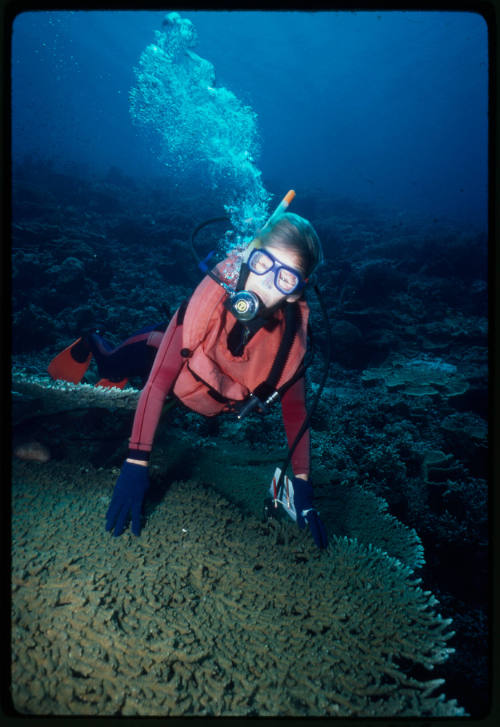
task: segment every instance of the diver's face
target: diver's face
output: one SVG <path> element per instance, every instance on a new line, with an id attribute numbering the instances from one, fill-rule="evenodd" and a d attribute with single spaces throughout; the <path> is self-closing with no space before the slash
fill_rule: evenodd
<path id="1" fill-rule="evenodd" d="M 275 287 L 274 281 L 275 277 L 275 272 L 272 270 L 264 274 L 260 275 L 250 271 L 244 289 L 253 292 L 259 296 L 266 308 L 276 308 L 284 302 L 293 302 L 297 300 L 301 297 L 302 291 L 291 295 L 286 295 Z M 279 247 L 268 245 L 264 249 L 269 250 L 279 263 L 296 270 L 300 271 L 300 258 L 295 252 Z"/>

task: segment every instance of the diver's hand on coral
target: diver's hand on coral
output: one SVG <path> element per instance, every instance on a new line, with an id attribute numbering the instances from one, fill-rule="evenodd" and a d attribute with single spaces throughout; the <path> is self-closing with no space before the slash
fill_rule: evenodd
<path id="1" fill-rule="evenodd" d="M 114 530 L 114 537 L 121 535 L 125 528 L 127 518 L 131 515 L 131 530 L 134 535 L 139 536 L 141 529 L 141 509 L 145 493 L 149 486 L 148 467 L 125 461 L 120 474 L 114 488 L 112 499 L 106 514 L 106 531 Z"/>
<path id="2" fill-rule="evenodd" d="M 322 549 L 327 547 L 328 541 L 326 531 L 317 511 L 313 506 L 313 488 L 310 480 L 305 480 L 294 477 L 293 480 L 294 498 L 294 502 L 297 518 L 297 523 L 300 529 L 304 529 L 306 522 L 317 547 Z"/>

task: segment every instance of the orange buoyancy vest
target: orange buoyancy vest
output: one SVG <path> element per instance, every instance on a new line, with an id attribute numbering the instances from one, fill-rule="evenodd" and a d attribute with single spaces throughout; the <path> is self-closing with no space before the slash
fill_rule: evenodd
<path id="1" fill-rule="evenodd" d="M 188 303 L 183 320 L 182 343 L 186 360 L 175 382 L 173 393 L 189 408 L 206 416 L 213 416 L 230 409 L 231 402 L 241 402 L 267 378 L 276 357 L 285 329 L 285 317 L 282 309 L 274 313 L 279 322 L 271 332 L 262 326 L 246 344 L 242 357 L 233 356 L 227 347 L 227 338 L 235 322 L 235 317 L 223 306 L 228 294 L 211 278 L 207 275 L 197 287 Z M 300 313 L 300 322 L 286 362 L 277 385 L 278 389 L 293 377 L 302 361 L 306 351 L 309 309 L 305 299 L 298 302 Z M 225 400 L 219 401 L 207 392 L 211 391 Z"/>

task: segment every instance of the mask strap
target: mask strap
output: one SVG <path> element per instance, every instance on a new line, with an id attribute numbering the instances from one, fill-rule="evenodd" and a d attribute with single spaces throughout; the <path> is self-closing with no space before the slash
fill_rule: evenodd
<path id="1" fill-rule="evenodd" d="M 250 256 L 255 249 L 260 249 L 262 246 L 262 241 L 258 236 L 250 242 L 243 252 L 242 258 L 245 265 L 248 261 Z"/>
<path id="2" fill-rule="evenodd" d="M 243 262 L 241 265 L 237 283 L 236 287 L 236 291 L 242 291 L 247 281 L 250 270 L 249 269 L 247 262 Z"/>

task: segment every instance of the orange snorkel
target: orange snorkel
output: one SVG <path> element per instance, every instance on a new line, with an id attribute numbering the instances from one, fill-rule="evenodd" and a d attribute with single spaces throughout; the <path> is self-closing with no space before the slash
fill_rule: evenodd
<path id="1" fill-rule="evenodd" d="M 278 205 L 264 226 L 264 228 L 271 224 L 275 219 L 285 212 L 291 202 L 295 196 L 296 192 L 292 189 L 290 189 Z"/>
<path id="2" fill-rule="evenodd" d="M 247 247 L 246 250 L 247 255 L 255 248 L 259 248 L 261 244 L 260 238 L 258 236 L 260 232 L 269 226 L 280 217 L 279 216 L 284 213 L 295 196 L 295 190 L 290 189 L 283 198 L 269 218 L 256 235 L 256 236 Z"/>

